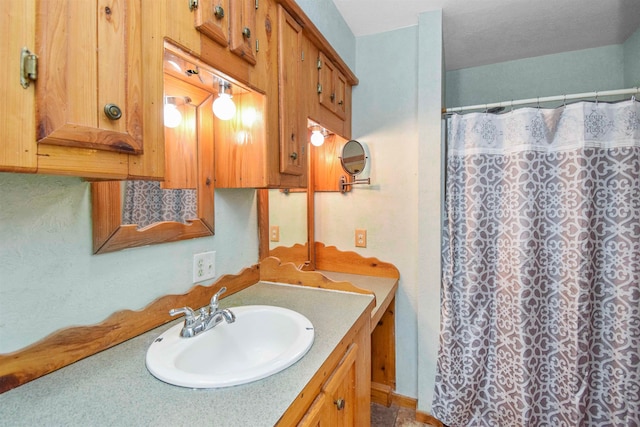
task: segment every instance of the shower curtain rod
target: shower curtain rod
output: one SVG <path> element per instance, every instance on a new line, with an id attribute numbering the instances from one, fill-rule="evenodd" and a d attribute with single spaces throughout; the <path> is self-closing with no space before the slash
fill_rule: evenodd
<path id="1" fill-rule="evenodd" d="M 442 110 L 443 115 L 444 114 L 454 113 L 463 111 L 478 110 L 482 109 L 487 110 L 491 108 L 502 107 L 506 107 L 529 104 L 538 104 L 546 102 L 563 101 L 587 98 L 596 98 L 603 96 L 612 96 L 632 94 L 640 92 L 640 88 L 634 87 L 635 88 L 613 90 L 592 92 L 554 96 L 542 97 L 508 101 L 494 103 L 448 108 Z"/>

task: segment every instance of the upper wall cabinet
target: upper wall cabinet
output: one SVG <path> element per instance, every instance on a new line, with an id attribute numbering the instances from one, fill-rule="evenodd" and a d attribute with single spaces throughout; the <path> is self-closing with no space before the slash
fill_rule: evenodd
<path id="1" fill-rule="evenodd" d="M 35 43 L 30 46 L 35 56 L 27 57 L 28 67 L 33 67 L 32 80 L 21 96 L 11 98 L 10 103 L 21 102 L 25 108 L 12 112 L 24 118 L 2 127 L 0 134 L 3 144 L 15 148 L 5 149 L 15 154 L 0 158 L 0 170 L 21 170 L 26 161 L 29 171 L 99 178 L 123 178 L 132 177 L 161 178 L 164 173 L 163 138 L 147 138 L 145 132 L 148 127 L 162 127 L 161 116 L 150 111 L 145 115 L 144 105 L 157 105 L 162 98 L 153 99 L 153 85 L 162 85 L 161 61 L 157 69 L 147 62 L 154 48 L 162 50 L 162 39 L 155 36 L 153 25 L 141 25 L 142 0 L 111 1 L 99 0 L 75 1 L 49 0 L 32 2 L 10 2 L 16 21 L 26 25 L 16 32 L 9 32 L 9 44 L 30 44 L 22 28 L 35 30 Z M 34 139 L 24 147 L 17 148 L 21 143 L 10 138 L 12 134 L 24 132 L 33 136 L 28 116 L 33 107 L 27 103 L 35 106 Z M 20 51 L 11 46 L 11 51 L 2 49 L 2 63 L 11 62 Z M 17 83 L 18 67 L 4 74 L 17 76 L 3 80 Z M 17 149 L 25 151 L 20 153 L 25 159 L 15 159 Z"/>
<path id="2" fill-rule="evenodd" d="M 195 27 L 206 36 L 224 47 L 228 47 L 230 51 L 252 65 L 256 65 L 256 52 L 258 48 L 256 29 L 256 11 L 258 7 L 258 0 L 190 0 L 190 8 L 195 12 Z"/>
<path id="3" fill-rule="evenodd" d="M 225 58 L 226 72 L 231 76 L 266 95 L 265 108 L 259 112 L 266 125 L 267 132 L 264 139 L 254 139 L 249 142 L 232 138 L 215 138 L 216 188 L 282 188 L 305 187 L 307 183 L 307 145 L 300 86 L 301 71 L 301 26 L 274 0 L 261 0 L 256 15 L 255 37 L 259 43 L 259 49 L 256 53 L 256 64 L 251 66 L 246 63 L 244 69 L 238 61 L 245 62 L 235 55 L 229 55 L 222 51 L 217 43 L 203 43 L 202 59 Z M 251 39 L 255 38 L 252 30 Z"/>
<path id="4" fill-rule="evenodd" d="M 19 72 L 29 60 L 35 66 L 32 56 L 30 60 L 28 51 L 21 56 L 21 52 L 24 47 L 34 50 L 35 44 L 35 0 L 13 1 L 4 3 L 0 15 L 0 27 L 4 33 L 0 40 L 0 73 L 3 77 L 0 81 L 0 91 L 3 95 L 4 99 L 0 106 L 0 171 L 27 172 L 35 172 L 37 168 L 37 146 L 35 138 L 35 86 L 31 83 L 31 78 L 36 78 L 35 69 L 30 72 L 25 71 L 24 89 L 20 82 Z"/>
<path id="5" fill-rule="evenodd" d="M 323 52 L 320 52 L 317 60 L 318 76 L 318 84 L 317 88 L 318 96 L 318 100 L 320 104 L 334 113 L 343 120 L 346 118 L 347 95 L 346 91 L 347 85 L 346 78 L 326 56 Z"/>
<path id="6" fill-rule="evenodd" d="M 307 137 L 305 124 L 306 118 L 300 106 L 305 104 L 300 102 L 301 98 L 302 68 L 301 64 L 302 56 L 302 27 L 280 6 L 278 12 L 279 43 L 278 48 L 279 88 L 280 148 L 280 172 L 295 175 L 304 175 L 307 163 L 306 159 Z"/>

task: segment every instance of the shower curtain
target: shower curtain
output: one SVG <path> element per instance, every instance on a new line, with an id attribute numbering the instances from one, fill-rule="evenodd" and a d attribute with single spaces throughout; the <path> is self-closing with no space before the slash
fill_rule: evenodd
<path id="1" fill-rule="evenodd" d="M 481 113 L 453 116 L 448 123 L 446 198 L 446 220 L 443 245 L 443 272 L 440 344 L 432 413 L 448 426 L 640 426 L 640 105 L 634 99 L 614 104 L 582 102 L 555 109 L 524 108 L 500 115 Z"/>

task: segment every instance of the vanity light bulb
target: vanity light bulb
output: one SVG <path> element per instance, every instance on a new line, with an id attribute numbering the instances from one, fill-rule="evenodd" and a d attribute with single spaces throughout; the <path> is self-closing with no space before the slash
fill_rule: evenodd
<path id="1" fill-rule="evenodd" d="M 324 141 L 324 137 L 321 131 L 317 130 L 313 130 L 311 134 L 310 140 L 313 146 L 319 146 L 323 145 Z"/>
<path id="2" fill-rule="evenodd" d="M 223 121 L 229 120 L 234 117 L 236 110 L 235 105 L 231 98 L 231 95 L 225 93 L 221 93 L 218 97 L 213 104 L 213 111 L 216 117 Z"/>
<path id="3" fill-rule="evenodd" d="M 180 112 L 174 104 L 164 104 L 164 126 L 170 128 L 174 128 L 178 126 L 181 122 L 182 116 Z"/>

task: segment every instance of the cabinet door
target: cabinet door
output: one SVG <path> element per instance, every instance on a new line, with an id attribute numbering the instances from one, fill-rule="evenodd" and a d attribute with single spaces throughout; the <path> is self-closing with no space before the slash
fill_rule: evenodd
<path id="1" fill-rule="evenodd" d="M 343 120 L 346 118 L 346 110 L 347 96 L 346 89 L 348 84 L 346 78 L 324 54 L 320 51 L 318 61 L 318 100 L 320 104 L 334 113 Z"/>
<path id="2" fill-rule="evenodd" d="M 142 108 L 141 95 L 142 68 L 140 31 L 136 27 L 140 12 L 140 0 L 106 0 L 64 1 L 39 1 L 37 35 L 39 62 L 38 88 L 36 92 L 36 130 L 38 143 L 137 154 L 142 153 Z"/>
<path id="3" fill-rule="evenodd" d="M 230 50 L 251 64 L 256 64 L 256 57 L 254 52 L 254 48 L 256 33 L 256 4 L 255 0 L 234 0 L 231 5 L 230 28 Z"/>
<path id="4" fill-rule="evenodd" d="M 336 72 L 334 65 L 321 51 L 318 60 L 318 99 L 319 103 L 331 111 L 335 111 L 334 76 Z"/>
<path id="5" fill-rule="evenodd" d="M 321 392 L 298 425 L 298 427 L 333 427 L 332 423 L 332 412 L 331 403 L 324 393 Z"/>
<path id="6" fill-rule="evenodd" d="M 195 10 L 195 27 L 201 32 L 218 43 L 223 46 L 227 46 L 229 42 L 229 0 L 200 0 L 198 6 Z"/>
<path id="7" fill-rule="evenodd" d="M 348 84 L 345 76 L 340 72 L 336 70 L 334 82 L 335 104 L 335 112 L 337 116 L 344 120 L 346 117 L 346 110 L 347 96 L 346 89 Z"/>
<path id="8" fill-rule="evenodd" d="M 298 103 L 300 99 L 301 71 L 302 27 L 280 6 L 278 13 L 279 27 L 279 40 L 278 53 L 279 75 L 279 109 L 280 131 L 280 172 L 285 174 L 298 175 L 304 175 L 306 162 L 306 134 L 304 130 L 301 113 Z"/>
<path id="9" fill-rule="evenodd" d="M 0 14 L 0 26 L 3 30 L 3 35 L 0 39 L 0 73 L 3 77 L 0 81 L 0 91 L 3 95 L 4 99 L 0 106 L 0 171 L 29 172 L 35 172 L 37 165 L 37 148 L 35 138 L 35 87 L 33 83 L 26 88 L 22 88 L 19 77 L 21 58 L 21 50 L 25 47 L 32 51 L 35 49 L 35 33 L 36 9 L 35 0 L 4 2 Z"/>
<path id="10" fill-rule="evenodd" d="M 330 418 L 331 426 L 339 427 L 356 425 L 355 421 L 356 409 L 356 364 L 358 345 L 354 343 L 350 346 L 342 360 L 325 386 L 324 391 L 328 402 L 325 406 L 325 416 Z"/>

